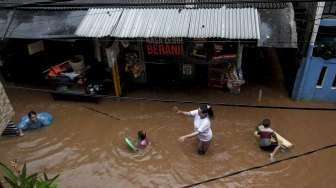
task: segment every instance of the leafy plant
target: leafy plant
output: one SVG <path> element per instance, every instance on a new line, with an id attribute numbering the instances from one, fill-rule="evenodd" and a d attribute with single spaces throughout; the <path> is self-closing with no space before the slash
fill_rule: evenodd
<path id="1" fill-rule="evenodd" d="M 56 188 L 58 187 L 55 181 L 58 177 L 59 175 L 56 176 L 50 179 L 45 172 L 44 174 L 43 172 L 43 178 L 38 177 L 38 173 L 34 173 L 34 174 L 28 176 L 27 173 L 26 162 L 24 165 L 21 171 L 19 174 L 15 174 L 12 170 L 2 163 L 0 163 L 0 173 L 2 173 L 6 181 L 10 184 L 12 188 Z"/>
<path id="2" fill-rule="evenodd" d="M 58 175 L 57 175 L 54 177 L 50 179 L 50 177 L 49 179 L 47 175 L 45 172 L 43 173 L 44 179 L 39 178 L 38 180 L 37 187 L 38 188 L 56 188 L 58 187 L 56 183 L 55 184 L 55 180 L 60 176 Z"/>

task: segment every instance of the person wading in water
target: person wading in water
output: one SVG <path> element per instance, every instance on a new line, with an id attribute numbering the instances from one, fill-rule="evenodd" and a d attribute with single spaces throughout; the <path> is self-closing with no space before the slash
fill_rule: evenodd
<path id="1" fill-rule="evenodd" d="M 198 109 L 189 112 L 177 110 L 177 113 L 185 115 L 194 117 L 194 131 L 190 134 L 189 134 L 182 136 L 178 139 L 180 142 L 184 142 L 185 139 L 197 136 L 199 142 L 198 145 L 198 154 L 203 155 L 207 152 L 213 136 L 211 128 L 211 121 L 214 117 L 214 113 L 210 105 L 202 104 L 201 104 Z"/>
<path id="2" fill-rule="evenodd" d="M 140 149 L 145 149 L 149 144 L 150 146 L 150 143 L 147 137 L 147 136 L 146 132 L 145 132 L 141 130 L 139 131 L 138 132 L 138 141 L 137 148 Z"/>
<path id="3" fill-rule="evenodd" d="M 280 147 L 277 137 L 273 129 L 270 128 L 271 124 L 271 123 L 270 119 L 264 119 L 261 124 L 257 129 L 257 136 L 259 136 L 259 147 L 263 150 L 272 152 L 270 154 L 270 159 L 273 160 L 274 160 L 274 155 L 279 151 Z"/>

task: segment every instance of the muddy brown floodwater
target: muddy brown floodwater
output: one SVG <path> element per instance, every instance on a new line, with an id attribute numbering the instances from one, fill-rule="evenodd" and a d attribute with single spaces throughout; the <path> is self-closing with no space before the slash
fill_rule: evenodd
<path id="1" fill-rule="evenodd" d="M 8 138 L 4 137 L 0 138 L 0 161 L 9 164 L 9 160 L 27 161 L 29 172 L 41 172 L 45 170 L 50 175 L 60 174 L 59 182 L 62 187 L 72 188 L 113 187 L 179 187 L 253 166 L 264 164 L 269 162 L 268 154 L 260 150 L 254 137 L 253 132 L 258 122 L 264 118 L 270 118 L 275 129 L 295 145 L 291 151 L 281 152 L 276 158 L 281 159 L 323 146 L 336 143 L 336 116 L 334 111 L 310 111 L 240 108 L 214 106 L 215 114 L 215 119 L 213 127 L 214 138 L 209 150 L 205 156 L 196 155 L 196 142 L 194 138 L 182 143 L 177 142 L 178 137 L 190 132 L 192 128 L 192 119 L 174 113 L 173 108 L 175 105 L 184 110 L 191 110 L 197 106 L 189 104 L 185 105 L 170 103 L 166 103 L 139 101 L 104 101 L 98 104 L 53 101 L 49 96 L 44 94 L 10 91 L 9 95 L 16 110 L 17 119 L 29 110 L 42 111 L 48 111 L 54 115 L 55 121 L 51 127 L 25 133 L 23 137 Z M 313 154 L 259 169 L 200 185 L 199 187 L 330 187 L 335 187 L 336 179 L 336 148 L 331 148 Z M 146 153 L 136 154 L 130 152 L 123 141 L 124 136 L 135 137 L 138 129 L 145 129 L 153 146 Z M 88 107 L 110 114 L 110 117 L 91 111 Z"/>

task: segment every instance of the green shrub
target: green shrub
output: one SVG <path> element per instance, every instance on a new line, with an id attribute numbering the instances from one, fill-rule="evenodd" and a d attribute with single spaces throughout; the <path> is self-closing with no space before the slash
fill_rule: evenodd
<path id="1" fill-rule="evenodd" d="M 37 172 L 31 175 L 27 175 L 26 162 L 24 165 L 22 169 L 19 173 L 19 174 L 14 173 L 12 170 L 2 163 L 0 163 L 0 172 L 4 177 L 6 181 L 10 184 L 12 188 L 57 188 L 58 186 L 55 181 L 58 177 L 59 175 L 56 176 L 50 179 L 45 172 L 44 174 L 43 172 L 43 178 L 39 177 Z"/>

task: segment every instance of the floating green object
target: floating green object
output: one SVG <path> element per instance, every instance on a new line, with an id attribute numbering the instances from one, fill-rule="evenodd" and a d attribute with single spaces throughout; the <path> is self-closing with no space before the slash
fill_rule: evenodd
<path id="1" fill-rule="evenodd" d="M 128 139 L 130 138 L 125 137 L 125 141 L 128 146 L 131 150 L 135 152 L 136 150 L 137 152 L 137 149 L 133 143 L 132 140 Z"/>

